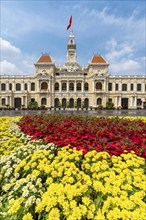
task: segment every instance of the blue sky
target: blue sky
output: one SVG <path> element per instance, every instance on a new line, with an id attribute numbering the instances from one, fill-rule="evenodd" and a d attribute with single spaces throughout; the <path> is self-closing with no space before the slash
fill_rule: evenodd
<path id="1" fill-rule="evenodd" d="M 146 61 L 146 2 L 142 0 L 135 1 L 135 0 L 94 1 L 93 0 L 87 1 L 63 1 L 23 0 L 12 1 L 1 0 L 1 28 L 0 35 L 1 57 L 0 74 L 7 74 L 15 75 L 26 74 L 34 74 L 35 72 L 34 64 L 42 54 L 46 52 L 49 53 L 57 65 L 61 65 L 66 62 L 67 44 L 70 30 L 66 31 L 70 16 L 72 15 L 73 19 L 72 29 L 74 33 L 77 46 L 77 57 L 79 65 L 87 66 L 94 53 L 100 53 L 110 63 L 109 74 L 125 75 L 129 74 L 133 75 L 137 74 L 141 75 L 145 75 Z"/>

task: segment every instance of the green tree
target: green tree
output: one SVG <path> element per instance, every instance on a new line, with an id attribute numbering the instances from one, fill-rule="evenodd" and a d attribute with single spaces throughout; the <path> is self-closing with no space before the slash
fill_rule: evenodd
<path id="1" fill-rule="evenodd" d="M 33 100 L 32 99 L 29 103 L 28 108 L 33 109 L 38 109 L 38 105 L 37 101 Z"/>
<path id="2" fill-rule="evenodd" d="M 106 107 L 107 109 L 111 109 L 114 108 L 114 103 L 113 103 L 109 101 L 106 102 Z"/>

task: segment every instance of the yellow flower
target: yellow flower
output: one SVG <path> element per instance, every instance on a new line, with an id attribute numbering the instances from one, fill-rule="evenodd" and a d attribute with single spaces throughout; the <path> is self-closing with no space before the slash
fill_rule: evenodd
<path id="1" fill-rule="evenodd" d="M 19 197 L 21 198 L 11 201 L 13 202 L 9 204 L 11 205 L 12 203 L 12 205 L 9 210 L 8 212 L 12 214 L 17 213 L 18 209 L 19 211 L 20 206 L 24 199 L 25 198 Z"/>
<path id="2" fill-rule="evenodd" d="M 47 220 L 60 220 L 60 212 L 58 208 L 54 208 L 49 212 Z"/>
<path id="3" fill-rule="evenodd" d="M 29 213 L 28 213 L 24 215 L 22 219 L 23 220 L 33 220 L 33 216 Z"/>

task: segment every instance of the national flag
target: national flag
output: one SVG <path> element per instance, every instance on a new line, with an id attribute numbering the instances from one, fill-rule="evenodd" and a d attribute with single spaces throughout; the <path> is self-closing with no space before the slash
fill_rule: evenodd
<path id="1" fill-rule="evenodd" d="M 67 30 L 71 27 L 72 23 L 72 17 L 71 15 L 69 22 L 68 27 L 67 25 Z"/>

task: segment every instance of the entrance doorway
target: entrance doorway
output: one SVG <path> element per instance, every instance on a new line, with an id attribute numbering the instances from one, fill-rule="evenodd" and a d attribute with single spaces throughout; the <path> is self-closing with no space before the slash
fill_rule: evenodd
<path id="1" fill-rule="evenodd" d="M 128 109 L 128 98 L 122 98 L 122 104 L 121 102 L 122 105 L 123 110 L 124 109 Z"/>
<path id="2" fill-rule="evenodd" d="M 20 108 L 21 106 L 21 98 L 15 98 L 14 101 L 14 107 L 16 108 Z"/>

